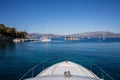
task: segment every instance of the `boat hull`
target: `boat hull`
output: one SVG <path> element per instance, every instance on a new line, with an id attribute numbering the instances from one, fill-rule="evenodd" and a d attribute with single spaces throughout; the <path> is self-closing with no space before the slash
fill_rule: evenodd
<path id="1" fill-rule="evenodd" d="M 24 79 L 27 80 L 67 80 L 65 79 L 72 80 L 103 80 L 99 78 L 99 77 L 89 70 L 78 64 L 68 61 L 63 61 L 65 62 L 62 62 L 55 64 L 52 66 L 51 66 L 44 70 L 35 77 L 34 78 Z M 65 74 L 65 72 L 69 72 L 69 75 Z"/>

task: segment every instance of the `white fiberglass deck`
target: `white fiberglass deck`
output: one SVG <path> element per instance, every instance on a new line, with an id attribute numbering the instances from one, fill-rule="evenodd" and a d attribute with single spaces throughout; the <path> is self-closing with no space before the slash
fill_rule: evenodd
<path id="1" fill-rule="evenodd" d="M 26 79 L 27 80 L 100 80 L 96 75 L 87 69 L 83 67 L 82 66 L 72 62 L 68 61 L 63 61 L 65 62 L 61 62 L 54 65 L 46 69 L 36 76 L 37 77 Z M 64 74 L 65 71 L 69 71 L 71 74 L 72 75 L 68 78 L 65 77 Z"/>

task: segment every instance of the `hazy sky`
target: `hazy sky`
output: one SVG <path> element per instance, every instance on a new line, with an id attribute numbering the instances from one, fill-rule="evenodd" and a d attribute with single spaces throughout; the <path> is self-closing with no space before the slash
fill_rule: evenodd
<path id="1" fill-rule="evenodd" d="M 107 31 L 120 32 L 120 0 L 0 0 L 0 23 L 2 23 L 8 26 L 17 28 L 19 30 L 25 30 L 29 32 L 33 32 L 46 33 L 44 32 L 51 33 L 63 34 L 72 33 L 84 32 L 93 31 Z"/>

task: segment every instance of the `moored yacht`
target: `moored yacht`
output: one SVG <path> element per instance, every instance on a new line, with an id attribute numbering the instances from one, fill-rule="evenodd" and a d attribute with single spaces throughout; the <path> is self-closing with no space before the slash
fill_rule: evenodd
<path id="1" fill-rule="evenodd" d="M 41 37 L 40 40 L 42 42 L 50 42 L 51 40 L 51 38 L 45 37 Z"/>

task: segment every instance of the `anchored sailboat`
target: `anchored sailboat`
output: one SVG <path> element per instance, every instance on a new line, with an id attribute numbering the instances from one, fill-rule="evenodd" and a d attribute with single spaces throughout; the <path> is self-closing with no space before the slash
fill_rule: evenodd
<path id="1" fill-rule="evenodd" d="M 51 42 L 51 38 L 49 36 L 44 34 L 40 39 L 41 42 Z M 48 28 L 47 27 L 46 32 L 48 32 Z"/>
<path id="2" fill-rule="evenodd" d="M 52 39 L 44 36 L 40 38 L 40 41 L 43 42 L 50 42 L 51 40 Z"/>

